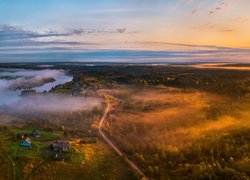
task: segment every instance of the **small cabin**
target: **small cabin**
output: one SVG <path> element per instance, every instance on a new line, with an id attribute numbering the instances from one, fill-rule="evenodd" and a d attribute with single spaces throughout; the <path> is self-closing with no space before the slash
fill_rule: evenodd
<path id="1" fill-rule="evenodd" d="M 41 133 L 37 130 L 33 130 L 31 134 L 32 137 L 37 138 L 41 137 Z"/>
<path id="2" fill-rule="evenodd" d="M 51 149 L 56 152 L 68 152 L 69 150 L 69 144 L 66 142 L 60 141 L 58 141 L 52 144 L 51 145 Z"/>
<path id="3" fill-rule="evenodd" d="M 26 138 L 26 139 L 22 141 L 20 145 L 24 147 L 31 147 L 31 141 L 29 137 Z"/>

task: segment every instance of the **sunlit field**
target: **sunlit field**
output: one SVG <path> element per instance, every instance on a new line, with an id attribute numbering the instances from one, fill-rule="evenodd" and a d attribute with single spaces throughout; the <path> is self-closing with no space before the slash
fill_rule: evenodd
<path id="1" fill-rule="evenodd" d="M 249 90 L 236 96 L 232 96 L 232 90 L 230 85 L 223 87 L 226 89 L 224 94 L 220 93 L 220 90 L 214 89 L 200 90 L 206 87 L 206 82 L 200 80 L 198 85 L 195 79 L 196 88 L 186 88 L 168 87 L 161 85 L 154 86 L 148 85 L 139 86 L 133 85 L 118 85 L 111 89 L 104 90 L 111 98 L 112 109 L 106 124 L 106 130 L 109 135 L 116 143 L 120 145 L 125 152 L 141 166 L 150 177 L 158 179 L 177 178 L 227 178 L 246 178 L 249 173 L 249 149 L 250 111 Z M 234 83 L 239 82 L 240 84 L 238 91 L 242 88 L 249 88 L 249 77 L 245 76 L 241 79 L 230 82 Z M 217 79 L 212 86 L 217 86 L 221 83 L 225 83 L 225 79 Z M 212 69 L 209 76 L 216 77 Z M 180 84 L 174 86 L 182 86 L 181 82 Z M 192 77 L 196 75 L 189 74 Z"/>
<path id="2" fill-rule="evenodd" d="M 138 90 L 127 88 L 120 91 L 110 92 L 114 97 L 119 99 L 119 102 L 114 102 L 106 127 L 108 133 L 116 142 L 122 146 L 124 150 L 142 166 L 144 167 L 149 175 L 156 178 L 176 177 L 186 175 L 186 178 L 197 177 L 220 177 L 226 178 L 232 175 L 243 177 L 248 173 L 249 163 L 249 133 L 250 127 L 249 100 L 245 101 L 237 102 L 226 97 L 203 92 L 190 91 L 174 88 L 164 88 L 160 87 L 153 89 L 142 89 Z"/>

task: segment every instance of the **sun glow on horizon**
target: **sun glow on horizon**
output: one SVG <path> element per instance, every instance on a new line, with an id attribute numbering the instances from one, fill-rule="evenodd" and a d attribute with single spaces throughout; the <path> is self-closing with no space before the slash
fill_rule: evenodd
<path id="1" fill-rule="evenodd" d="M 193 52 L 208 50 L 203 54 L 211 54 L 208 57 L 214 61 L 216 56 L 218 61 L 249 61 L 250 47 L 250 36 L 247 35 L 250 30 L 250 13 L 248 9 L 250 2 L 247 0 L 237 0 L 239 1 L 227 0 L 202 1 L 196 0 L 171 0 L 167 1 L 157 0 L 153 2 L 148 0 L 124 1 L 118 1 L 110 0 L 102 2 L 96 0 L 89 2 L 77 0 L 69 1 L 63 0 L 61 1 L 57 0 L 51 1 L 47 0 L 36 2 L 28 0 L 21 3 L 16 0 L 11 1 L 3 0 L 0 3 L 0 9 L 1 13 L 0 20 L 0 50 L 2 55 L 0 55 L 0 61 L 14 59 L 18 57 L 20 59 L 32 59 L 31 54 L 48 52 L 55 53 L 68 53 L 83 52 L 87 50 L 112 50 L 151 51 L 174 51 L 185 52 L 189 50 Z M 190 59 L 198 56 L 192 54 L 185 59 Z M 174 54 L 170 54 L 168 58 L 174 58 Z M 10 54 L 19 54 L 14 57 Z M 37 59 L 43 59 L 42 55 Z M 35 59 L 40 55 L 32 57 Z M 204 57 L 203 55 L 196 59 Z M 49 58 L 53 60 L 54 56 Z M 212 50 L 216 50 L 215 54 Z"/>

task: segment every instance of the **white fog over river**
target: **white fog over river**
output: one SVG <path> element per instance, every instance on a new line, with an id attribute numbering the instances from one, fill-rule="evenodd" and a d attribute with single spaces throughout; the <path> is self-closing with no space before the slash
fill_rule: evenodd
<path id="1" fill-rule="evenodd" d="M 44 69 L 42 70 L 19 69 L 10 68 L 0 68 L 0 105 L 9 105 L 16 102 L 22 97 L 20 95 L 23 89 L 31 89 L 36 91 L 37 92 L 41 92 L 48 91 L 52 88 L 59 84 L 63 84 L 72 80 L 72 76 L 67 75 L 65 71 L 63 70 Z"/>

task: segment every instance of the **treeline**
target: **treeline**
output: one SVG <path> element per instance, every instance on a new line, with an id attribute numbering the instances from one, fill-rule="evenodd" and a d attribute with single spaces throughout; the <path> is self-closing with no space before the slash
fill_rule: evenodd
<path id="1" fill-rule="evenodd" d="M 250 88 L 249 90 L 250 82 L 250 71 L 242 71 L 207 69 L 200 69 L 180 67 L 158 66 L 97 66 L 93 67 L 79 67 L 80 70 L 75 72 L 75 76 L 89 76 L 98 78 L 99 82 L 105 84 L 109 84 L 113 82 L 124 84 L 133 84 L 146 86 L 149 85 L 155 86 L 158 85 L 164 85 L 174 87 L 186 88 L 202 90 L 209 92 L 225 95 L 232 98 L 237 99 L 241 99 L 245 97 L 245 96 L 250 97 Z"/>
<path id="2" fill-rule="evenodd" d="M 178 148 L 177 146 L 169 145 L 165 145 L 159 142 L 151 141 L 144 141 L 141 143 L 132 143 L 126 138 L 133 130 L 145 137 L 148 130 L 146 126 L 140 126 L 143 124 L 136 124 L 138 125 L 125 127 L 121 125 L 115 126 L 115 130 L 108 130 L 109 134 L 118 145 L 123 149 L 125 153 L 142 167 L 147 175 L 156 179 L 180 178 L 187 179 L 248 179 L 250 175 L 250 138 L 249 133 L 250 129 L 248 128 L 231 132 L 224 136 L 218 133 L 210 134 L 196 141 L 189 144 L 183 148 Z"/>

